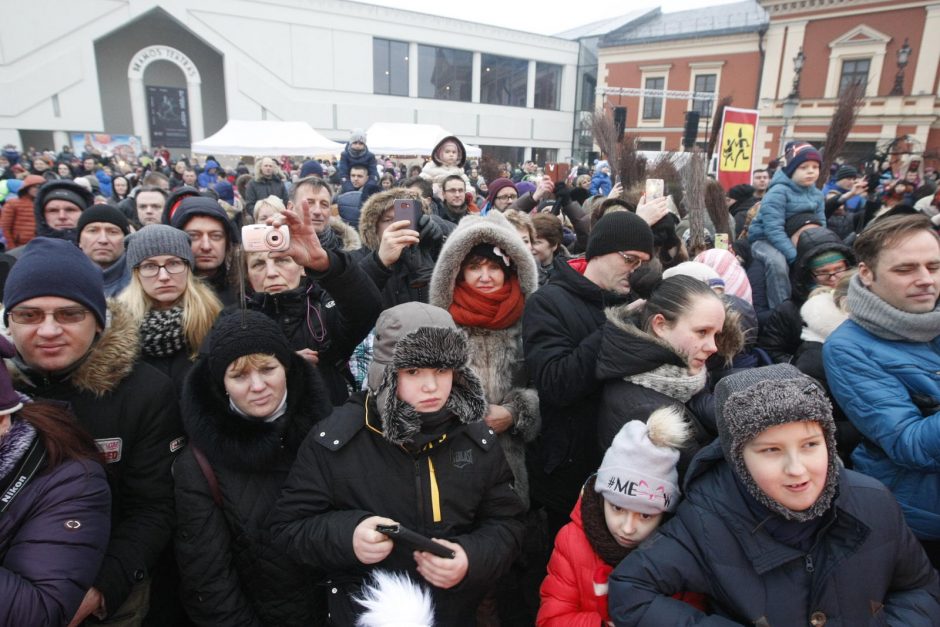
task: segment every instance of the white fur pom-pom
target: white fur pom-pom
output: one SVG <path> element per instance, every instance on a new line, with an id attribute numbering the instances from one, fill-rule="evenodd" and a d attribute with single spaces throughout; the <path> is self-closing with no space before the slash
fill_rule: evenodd
<path id="1" fill-rule="evenodd" d="M 434 612 L 430 591 L 414 582 L 407 574 L 378 570 L 373 573 L 372 578 L 363 588 L 361 597 L 354 600 L 365 609 L 356 622 L 357 627 L 434 627 Z"/>
<path id="2" fill-rule="evenodd" d="M 665 406 L 656 410 L 651 414 L 646 422 L 650 441 L 657 446 L 681 449 L 686 445 L 691 437 L 691 431 L 689 423 L 685 420 L 681 409 L 674 406 Z"/>

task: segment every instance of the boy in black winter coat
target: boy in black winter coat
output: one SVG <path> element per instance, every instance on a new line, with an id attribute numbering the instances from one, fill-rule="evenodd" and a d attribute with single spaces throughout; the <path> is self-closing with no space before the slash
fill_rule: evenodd
<path id="1" fill-rule="evenodd" d="M 686 477 L 685 498 L 673 517 L 611 573 L 609 591 L 610 614 L 615 625 L 877 625 L 931 626 L 940 624 L 940 588 L 937 573 L 906 523 L 894 496 L 879 481 L 840 467 L 836 453 L 836 431 L 828 398 L 819 384 L 790 365 L 782 364 L 738 372 L 721 380 L 715 389 L 719 439 L 696 456 Z M 708 615 L 669 596 L 683 590 L 706 594 L 714 614 Z"/>
<path id="2" fill-rule="evenodd" d="M 512 473 L 494 433 L 482 420 L 487 410 L 480 381 L 468 365 L 468 341 L 445 310 L 414 301 L 384 311 L 377 322 L 373 362 L 368 373 L 368 392 L 356 395 L 315 426 L 304 442 L 277 505 L 271 526 L 277 542 L 298 560 L 325 573 L 331 624 L 354 625 L 357 611 L 354 601 L 373 568 L 403 572 L 430 586 L 439 625 L 474 625 L 477 605 L 496 580 L 506 572 L 521 549 L 523 504 L 512 488 Z M 376 526 L 397 523 L 434 540 L 455 552 L 452 560 L 416 550 L 377 531 Z"/>

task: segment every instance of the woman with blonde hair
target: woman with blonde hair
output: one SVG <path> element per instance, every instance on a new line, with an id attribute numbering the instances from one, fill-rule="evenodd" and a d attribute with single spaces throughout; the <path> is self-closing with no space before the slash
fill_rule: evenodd
<path id="1" fill-rule="evenodd" d="M 258 200 L 255 205 L 253 218 L 253 222 L 257 224 L 264 224 L 267 219 L 277 214 L 282 214 L 286 207 L 284 202 L 278 196 L 270 195 L 265 198 Z"/>
<path id="2" fill-rule="evenodd" d="M 118 297 L 140 329 L 141 359 L 165 373 L 173 380 L 177 393 L 181 391 L 184 378 L 198 354 L 198 350 L 222 308 L 222 304 L 211 289 L 193 274 L 194 261 L 190 242 L 185 232 L 166 225 L 149 225 L 129 238 L 126 253 L 127 264 L 131 271 L 130 284 Z"/>
<path id="3" fill-rule="evenodd" d="M 279 197 L 285 205 L 288 200 L 287 189 L 281 176 L 278 165 L 272 157 L 264 157 L 256 162 L 254 177 L 248 182 L 244 199 L 246 212 L 250 215 L 254 215 L 255 204 L 261 199 L 273 195 Z"/>

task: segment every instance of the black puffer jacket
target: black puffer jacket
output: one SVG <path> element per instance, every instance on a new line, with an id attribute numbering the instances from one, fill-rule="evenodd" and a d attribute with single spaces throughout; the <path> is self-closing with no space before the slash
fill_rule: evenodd
<path id="1" fill-rule="evenodd" d="M 322 600 L 314 588 L 313 573 L 273 546 L 268 519 L 302 441 L 314 423 L 332 411 L 323 382 L 316 369 L 295 354 L 288 377 L 288 402 L 286 414 L 274 422 L 254 421 L 232 413 L 226 395 L 212 379 L 205 358 L 197 362 L 186 382 L 182 405 L 185 426 L 192 445 L 202 450 L 216 477 L 223 507 L 215 505 L 212 492 L 190 446 L 182 453 L 174 465 L 178 527 L 176 537 L 176 554 L 181 572 L 183 601 L 190 618 L 198 625 L 314 625 L 323 620 Z"/>
<path id="2" fill-rule="evenodd" d="M 448 590 L 431 587 L 438 625 L 475 625 L 476 606 L 492 584 L 507 570 L 521 549 L 523 504 L 511 488 L 512 474 L 494 434 L 483 422 L 460 423 L 455 416 L 443 437 L 413 453 L 383 437 L 383 422 L 371 397 L 358 393 L 316 426 L 304 442 L 280 498 L 272 525 L 277 539 L 291 554 L 328 574 L 330 625 L 354 625 L 356 612 L 350 596 L 358 594 L 363 580 L 373 568 L 406 572 L 417 581 L 424 581 L 416 571 L 411 550 L 399 544 L 383 562 L 369 566 L 359 563 L 353 551 L 352 535 L 359 521 L 374 515 L 386 516 L 427 537 L 445 538 L 461 545 L 468 557 L 469 568 L 463 582 Z"/>
<path id="3" fill-rule="evenodd" d="M 169 379 L 149 365 L 136 361 L 139 351 L 138 330 L 120 303 L 110 301 L 109 305 L 110 323 L 84 361 L 73 371 L 63 376 L 47 376 L 30 370 L 19 361 L 14 364 L 15 388 L 35 398 L 66 402 L 105 455 L 105 467 L 112 497 L 110 539 L 103 563 L 94 584 L 104 595 L 107 608 L 112 612 L 123 604 L 133 585 L 152 575 L 158 558 L 171 539 L 174 516 L 171 463 L 184 441 L 175 389 Z"/>
<path id="4" fill-rule="evenodd" d="M 605 451 L 624 424 L 633 420 L 646 421 L 655 410 L 665 406 L 679 407 L 693 429 L 694 444 L 684 449 L 680 463 L 680 470 L 686 468 L 697 450 L 711 441 L 712 437 L 705 428 L 706 423 L 715 434 L 712 395 L 706 389 L 704 376 L 698 385 L 692 377 L 680 372 L 687 370 L 687 362 L 666 343 L 640 330 L 623 308 L 613 308 L 607 311 L 608 322 L 603 328 L 603 337 L 597 359 L 596 373 L 598 378 L 605 381 L 598 417 L 598 446 Z M 625 380 L 624 377 L 647 374 L 664 366 L 676 369 L 671 378 L 664 376 L 652 378 L 642 384 Z M 687 402 L 678 397 L 693 387 L 698 388 Z"/>
<path id="5" fill-rule="evenodd" d="M 341 405 L 348 396 L 352 378 L 347 364 L 354 349 L 368 335 L 383 308 L 377 288 L 347 253 L 329 250 L 330 268 L 326 273 L 308 273 L 297 289 L 277 294 L 255 293 L 247 301 L 248 308 L 262 312 L 278 322 L 295 351 L 307 348 L 318 352 L 318 367 L 327 387 L 333 405 Z"/>
<path id="6" fill-rule="evenodd" d="M 581 274 L 586 263 L 583 259 L 571 260 L 580 270 L 556 257 L 551 280 L 528 298 L 523 317 L 523 334 L 526 365 L 538 393 L 542 420 L 542 432 L 532 447 L 539 449 L 544 472 L 550 473 L 569 460 L 576 459 L 596 468 L 601 455 L 597 445 L 597 413 L 601 398 L 601 383 L 595 373 L 596 359 L 601 347 L 602 327 L 606 321 L 604 309 L 616 296 L 604 291 Z M 570 499 L 572 507 L 578 494 L 572 494 Z"/>
<path id="7" fill-rule="evenodd" d="M 835 627 L 874 625 L 934 626 L 940 623 L 940 589 L 937 575 L 904 519 L 896 500 L 881 482 L 840 468 L 839 489 L 811 551 L 807 554 L 774 538 L 746 500 L 730 466 L 725 461 L 717 441 L 697 456 L 686 479 L 685 496 L 674 517 L 616 567 L 609 580 L 610 615 L 617 625 L 651 624 L 729 626 L 734 625 L 823 625 Z M 706 594 L 712 610 L 711 615 L 669 597 L 680 590 Z"/>

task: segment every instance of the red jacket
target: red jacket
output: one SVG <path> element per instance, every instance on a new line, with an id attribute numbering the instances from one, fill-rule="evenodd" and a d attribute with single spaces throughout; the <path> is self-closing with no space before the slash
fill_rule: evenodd
<path id="1" fill-rule="evenodd" d="M 556 536 L 555 547 L 548 564 L 548 573 L 540 588 L 541 603 L 537 617 L 537 626 L 542 627 L 595 627 L 610 620 L 607 611 L 607 579 L 613 568 L 605 563 L 593 550 L 584 532 L 581 515 L 581 499 L 579 498 L 571 514 L 572 521 L 563 527 Z"/>
<path id="2" fill-rule="evenodd" d="M 581 514 L 581 497 L 570 514 L 572 521 L 561 529 L 555 538 L 555 547 L 548 564 L 548 573 L 540 588 L 541 602 L 536 623 L 538 627 L 596 627 L 603 624 L 613 624 L 608 614 L 607 581 L 613 568 L 605 563 L 594 551 L 585 534 Z M 681 593 L 674 596 L 705 612 L 704 596 L 690 593 Z"/>

